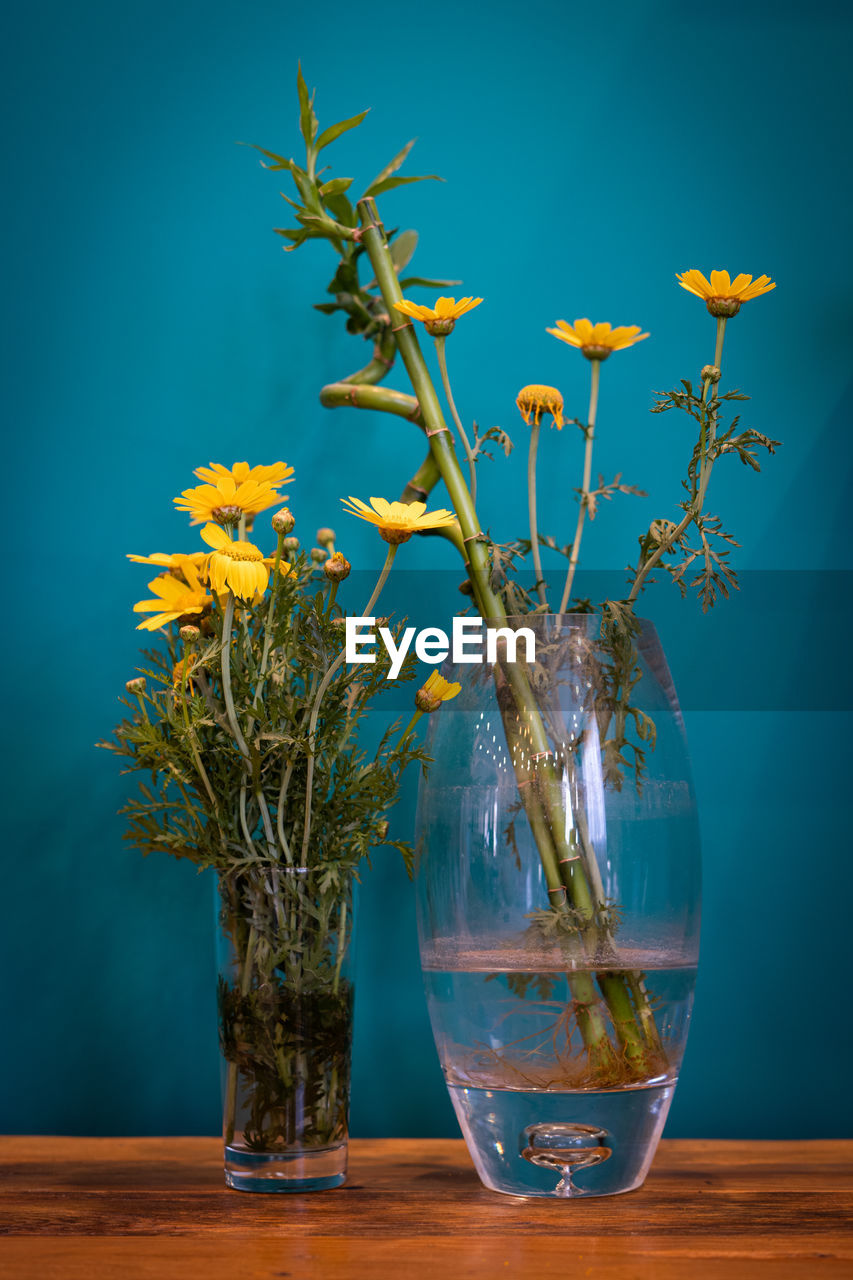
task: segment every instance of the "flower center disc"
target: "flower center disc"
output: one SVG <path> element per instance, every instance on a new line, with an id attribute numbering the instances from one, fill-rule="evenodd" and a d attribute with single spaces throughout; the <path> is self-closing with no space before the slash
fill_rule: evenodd
<path id="1" fill-rule="evenodd" d="M 223 554 L 234 560 L 241 561 L 263 561 L 263 554 L 258 548 L 251 544 L 237 541 L 232 543 L 223 550 Z"/>

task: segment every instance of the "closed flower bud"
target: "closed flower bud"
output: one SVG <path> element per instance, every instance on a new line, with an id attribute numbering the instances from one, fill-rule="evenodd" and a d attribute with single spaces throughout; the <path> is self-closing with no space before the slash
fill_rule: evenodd
<path id="1" fill-rule="evenodd" d="M 179 633 L 180 637 L 186 644 L 191 645 L 195 644 L 198 640 L 200 636 L 200 632 L 199 628 L 193 625 L 181 626 Z"/>
<path id="2" fill-rule="evenodd" d="M 382 819 L 377 823 L 376 830 L 376 835 L 378 840 L 383 840 L 387 837 L 389 829 L 389 823 L 387 819 Z"/>
<path id="3" fill-rule="evenodd" d="M 317 564 L 323 564 L 329 555 L 325 549 L 318 547 L 313 547 L 310 552 L 310 557 L 313 562 Z"/>
<path id="4" fill-rule="evenodd" d="M 285 507 L 273 515 L 271 522 L 273 530 L 277 533 L 282 534 L 289 534 L 295 526 L 295 518 L 289 509 Z"/>
<path id="5" fill-rule="evenodd" d="M 126 689 L 128 693 L 135 694 L 140 694 L 145 690 L 146 684 L 146 677 L 137 677 L 126 682 Z"/>
<path id="6" fill-rule="evenodd" d="M 289 552 L 295 552 L 300 547 L 299 539 L 295 537 L 286 537 L 283 541 L 283 549 Z"/>
<path id="7" fill-rule="evenodd" d="M 340 552 L 335 552 L 326 562 L 323 566 L 323 570 L 326 577 L 333 582 L 338 582 L 342 581 L 348 577 L 351 571 L 351 565 Z"/>
<path id="8" fill-rule="evenodd" d="M 708 381 L 714 384 L 719 382 L 721 375 L 720 369 L 713 365 L 705 365 L 701 371 L 701 377 L 702 381 Z"/>
<path id="9" fill-rule="evenodd" d="M 334 530 L 327 527 L 323 527 L 317 530 L 317 541 L 322 546 L 327 546 L 335 543 L 336 537 Z"/>

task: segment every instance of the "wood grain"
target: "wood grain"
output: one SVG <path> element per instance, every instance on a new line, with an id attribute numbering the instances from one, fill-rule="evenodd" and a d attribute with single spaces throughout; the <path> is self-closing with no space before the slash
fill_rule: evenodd
<path id="1" fill-rule="evenodd" d="M 0 1141 L 0 1274 L 18 1280 L 134 1280 L 151 1277 L 205 1280 L 288 1277 L 296 1280 L 477 1279 L 484 1276 L 599 1277 L 603 1280 L 685 1280 L 853 1276 L 853 1142 L 744 1142 L 664 1141 L 645 1187 L 622 1197 L 565 1202 L 497 1196 L 481 1187 L 462 1142 L 453 1140 L 353 1140 L 348 1183 L 342 1190 L 311 1195 L 254 1195 L 227 1191 L 222 1183 L 220 1142 L 214 1139 L 100 1139 L 8 1137 Z"/>

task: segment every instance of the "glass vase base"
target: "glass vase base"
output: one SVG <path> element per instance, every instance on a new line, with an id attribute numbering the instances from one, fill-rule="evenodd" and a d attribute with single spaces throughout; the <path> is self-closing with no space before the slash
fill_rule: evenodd
<path id="1" fill-rule="evenodd" d="M 226 1144 L 224 1169 L 226 1185 L 235 1190 L 260 1193 L 296 1193 L 329 1190 L 340 1186 L 345 1182 L 347 1169 L 347 1142 L 343 1141 L 337 1145 L 289 1152 L 256 1152 L 240 1146 Z"/>
<path id="2" fill-rule="evenodd" d="M 641 1186 L 648 1172 L 671 1104 L 675 1083 L 671 1080 L 659 1084 L 602 1091 L 522 1091 L 449 1085 L 449 1092 L 473 1162 L 483 1183 L 494 1192 L 520 1197 L 547 1197 L 565 1199 L 623 1194 Z"/>

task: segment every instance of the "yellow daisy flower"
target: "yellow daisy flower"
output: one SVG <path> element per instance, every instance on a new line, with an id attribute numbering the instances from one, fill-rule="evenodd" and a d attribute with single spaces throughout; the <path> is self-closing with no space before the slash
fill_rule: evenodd
<path id="1" fill-rule="evenodd" d="M 185 490 L 174 500 L 177 510 L 190 513 L 192 524 L 200 524 L 213 520 L 226 525 L 236 525 L 243 514 L 252 519 L 260 512 L 280 502 L 281 497 L 272 481 L 250 478 L 237 482 L 230 473 L 218 476 L 216 483 L 209 483 Z"/>
<path id="2" fill-rule="evenodd" d="M 402 313 L 424 322 L 427 332 L 434 336 L 445 336 L 453 331 L 457 319 L 483 302 L 482 298 L 465 297 L 457 300 L 451 297 L 439 297 L 436 301 L 434 309 L 405 299 L 394 303 L 395 308 Z"/>
<path id="3" fill-rule="evenodd" d="M 257 465 L 251 468 L 247 462 L 235 462 L 230 469 L 219 463 L 210 463 L 210 467 L 199 467 L 193 473 L 202 480 L 215 486 L 224 477 L 231 477 L 238 486 L 248 480 L 272 484 L 276 487 L 289 482 L 295 470 L 283 462 L 267 465 Z"/>
<path id="4" fill-rule="evenodd" d="M 377 526 L 383 539 L 390 544 L 398 545 L 409 540 L 416 531 L 451 526 L 457 517 L 445 509 L 426 514 L 426 504 L 417 502 L 411 503 L 389 502 L 381 498 L 371 497 L 370 502 L 372 509 L 355 497 L 340 500 L 348 512 Z"/>
<path id="5" fill-rule="evenodd" d="M 553 423 L 558 429 L 562 429 L 563 421 L 563 397 L 559 390 L 550 386 L 538 384 L 529 384 L 521 389 L 517 396 L 516 403 L 526 425 L 531 425 L 531 416 L 534 424 L 538 425 L 543 414 L 550 413 L 553 418 Z"/>
<path id="6" fill-rule="evenodd" d="M 765 274 L 754 280 L 752 276 L 741 273 L 731 280 L 728 271 L 713 270 L 709 282 L 698 269 L 691 269 L 683 273 L 675 273 L 683 288 L 705 301 L 709 312 L 719 318 L 729 318 L 737 314 L 743 302 L 751 300 L 775 288 L 775 284 Z"/>
<path id="7" fill-rule="evenodd" d="M 137 629 L 155 630 L 179 619 L 197 617 L 212 603 L 212 599 L 201 582 L 198 570 L 187 556 L 180 568 L 186 580 L 182 581 L 170 573 L 161 575 L 148 584 L 148 588 L 153 592 L 156 598 L 138 602 L 133 607 L 133 612 L 154 614 L 137 625 Z"/>
<path id="8" fill-rule="evenodd" d="M 608 322 L 601 322 L 593 325 L 588 318 L 576 319 L 573 326 L 562 320 L 556 322 L 557 328 L 548 328 L 546 331 L 569 345 L 580 349 L 583 355 L 590 360 L 604 360 L 614 351 L 629 347 L 651 335 L 640 332 L 640 326 L 621 326 L 614 329 Z"/>
<path id="9" fill-rule="evenodd" d="M 266 590 L 269 579 L 269 566 L 263 554 L 255 545 L 246 541 L 231 540 L 218 524 L 208 523 L 201 531 L 201 537 L 213 550 L 209 558 L 207 573 L 210 582 L 217 594 L 225 594 L 229 589 L 237 597 L 249 601 Z"/>
<path id="10" fill-rule="evenodd" d="M 461 684 L 448 682 L 435 669 L 424 684 L 417 692 L 415 696 L 415 704 L 418 711 L 428 714 L 438 710 L 442 703 L 456 697 L 461 690 Z"/>

